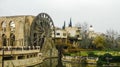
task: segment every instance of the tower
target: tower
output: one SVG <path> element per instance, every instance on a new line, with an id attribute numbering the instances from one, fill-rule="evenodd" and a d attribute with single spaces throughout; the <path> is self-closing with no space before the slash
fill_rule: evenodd
<path id="1" fill-rule="evenodd" d="M 72 22 L 70 17 L 70 20 L 69 27 L 72 27 Z"/>
<path id="2" fill-rule="evenodd" d="M 63 29 L 65 29 L 66 25 L 66 22 L 64 20 L 64 24 L 62 28 Z"/>

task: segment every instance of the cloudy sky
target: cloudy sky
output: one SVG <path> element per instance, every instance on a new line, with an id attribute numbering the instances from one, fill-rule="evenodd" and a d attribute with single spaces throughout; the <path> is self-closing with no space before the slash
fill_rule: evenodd
<path id="1" fill-rule="evenodd" d="M 42 12 L 48 13 L 52 18 L 56 26 L 61 27 L 63 26 L 64 21 L 66 21 L 66 25 L 68 25 L 70 20 L 71 17 L 72 19 L 73 25 L 78 24 L 76 23 L 81 23 L 85 22 L 89 24 L 89 25 L 93 25 L 95 31 L 98 32 L 104 32 L 108 29 L 112 29 L 116 31 L 120 32 L 120 0 L 0 0 L 0 16 L 5 16 L 22 15 L 33 15 L 35 16 Z"/>

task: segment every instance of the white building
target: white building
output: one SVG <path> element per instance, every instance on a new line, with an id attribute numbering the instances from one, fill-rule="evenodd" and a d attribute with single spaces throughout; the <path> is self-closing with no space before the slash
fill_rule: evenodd
<path id="1" fill-rule="evenodd" d="M 59 28 L 58 27 L 55 31 L 55 38 L 67 38 L 67 31 Z"/>
<path id="2" fill-rule="evenodd" d="M 72 23 L 70 18 L 70 23 L 68 27 L 65 27 L 65 22 L 63 28 L 64 29 L 58 28 L 56 26 L 55 30 L 55 34 L 53 31 L 52 36 L 53 37 L 55 37 L 55 41 L 57 44 L 66 45 L 72 45 L 74 47 L 79 47 L 77 46 L 81 43 L 78 42 L 82 39 L 81 32 L 81 28 L 77 27 L 72 27 Z"/>
<path id="3" fill-rule="evenodd" d="M 80 31 L 82 30 L 77 27 L 66 27 L 65 30 L 67 31 L 68 37 L 73 38 L 81 39 L 81 34 Z"/>
<path id="4" fill-rule="evenodd" d="M 96 38 L 94 37 L 99 36 L 103 34 L 99 32 L 95 32 L 93 26 L 91 24 L 88 30 L 88 37 L 91 38 Z"/>

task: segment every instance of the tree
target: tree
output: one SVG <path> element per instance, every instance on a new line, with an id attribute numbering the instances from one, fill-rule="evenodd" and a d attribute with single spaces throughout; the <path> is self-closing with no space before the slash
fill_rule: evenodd
<path id="1" fill-rule="evenodd" d="M 104 49 L 106 44 L 105 37 L 103 36 L 99 36 L 95 37 L 93 41 L 95 46 L 96 46 L 97 49 Z"/>
<path id="2" fill-rule="evenodd" d="M 120 48 L 120 37 L 118 37 L 114 40 L 116 41 L 116 47 L 119 48 Z"/>
<path id="3" fill-rule="evenodd" d="M 118 36 L 118 32 L 114 31 L 113 29 L 110 29 L 106 31 L 108 44 L 109 44 L 110 48 L 116 48 L 117 44 L 116 46 L 116 42 L 115 39 L 117 34 Z"/>
<path id="4" fill-rule="evenodd" d="M 87 30 L 88 32 L 88 24 L 85 22 L 81 24 L 79 23 L 76 24 L 76 27 L 80 27 L 81 29 L 81 33 L 82 37 L 81 46 L 83 48 L 89 48 L 90 43 L 90 39 L 89 41 Z"/>

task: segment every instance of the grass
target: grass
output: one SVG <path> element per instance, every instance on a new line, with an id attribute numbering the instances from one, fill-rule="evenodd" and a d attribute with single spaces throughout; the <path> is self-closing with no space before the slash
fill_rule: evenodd
<path id="1" fill-rule="evenodd" d="M 111 54 L 113 56 L 120 56 L 120 51 L 80 51 L 82 52 L 71 53 L 67 53 L 71 56 L 88 56 L 89 53 L 92 52 L 96 55 L 98 56 L 103 55 L 107 53 Z"/>

